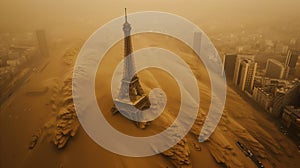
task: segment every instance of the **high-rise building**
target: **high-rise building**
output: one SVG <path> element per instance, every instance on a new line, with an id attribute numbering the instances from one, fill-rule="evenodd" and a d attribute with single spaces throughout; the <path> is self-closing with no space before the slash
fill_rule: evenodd
<path id="1" fill-rule="evenodd" d="M 237 76 L 240 69 L 240 65 L 243 60 L 249 59 L 254 61 L 254 55 L 237 55 L 234 67 L 234 70 L 233 83 L 237 83 L 237 80 L 238 76 Z"/>
<path id="2" fill-rule="evenodd" d="M 36 33 L 39 47 L 40 53 L 41 55 L 45 57 L 49 56 L 48 43 L 47 45 L 46 35 L 44 30 L 37 30 Z"/>
<path id="3" fill-rule="evenodd" d="M 291 67 L 289 68 L 294 69 L 298 60 L 299 53 L 294 49 L 290 49 L 287 54 L 285 62 L 285 66 L 287 67 Z"/>
<path id="4" fill-rule="evenodd" d="M 298 57 L 300 53 L 300 52 L 299 52 L 294 49 L 289 49 L 287 52 L 287 54 L 284 65 L 285 67 L 284 78 L 287 79 L 289 75 L 290 74 L 294 72 L 298 59 Z"/>
<path id="5" fill-rule="evenodd" d="M 223 62 L 224 70 L 226 77 L 227 80 L 232 80 L 234 76 L 235 66 L 237 58 L 237 55 L 235 54 L 226 54 L 224 57 Z"/>
<path id="6" fill-rule="evenodd" d="M 268 59 L 267 62 L 266 68 L 266 72 L 265 76 L 270 78 L 281 79 L 282 79 L 284 75 L 285 69 L 284 65 L 278 61 L 274 59 Z"/>
<path id="7" fill-rule="evenodd" d="M 237 58 L 235 67 L 234 80 L 234 84 L 243 91 L 247 91 L 248 93 L 252 93 L 254 83 L 254 79 L 257 67 L 257 63 L 254 60 L 254 56 L 252 55 L 239 55 Z"/>
<path id="8" fill-rule="evenodd" d="M 198 31 L 197 31 L 195 32 L 194 33 L 193 48 L 197 54 L 198 52 L 199 56 L 201 53 L 201 46 L 202 38 L 201 40 L 202 36 L 202 33 Z"/>

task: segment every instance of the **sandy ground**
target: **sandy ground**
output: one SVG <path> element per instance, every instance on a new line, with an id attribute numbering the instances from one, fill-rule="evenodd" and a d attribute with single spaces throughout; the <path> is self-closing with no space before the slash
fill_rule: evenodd
<path id="1" fill-rule="evenodd" d="M 63 86 L 65 79 L 70 78 L 73 63 L 76 58 L 76 48 L 81 46 L 73 43 L 56 52 L 51 56 L 50 63 L 42 71 L 33 73 L 29 78 L 5 103 L 1 105 L 0 120 L 1 141 L 0 166 L 4 168 L 9 167 L 107 167 L 174 167 L 173 162 L 167 157 L 161 154 L 149 157 L 139 158 L 124 157 L 110 152 L 104 149 L 91 140 L 80 126 L 75 136 L 70 138 L 66 147 L 58 150 L 53 141 L 55 130 L 56 117 L 60 108 L 51 103 L 53 96 L 53 91 Z M 186 47 L 178 40 L 153 34 L 133 36 L 134 50 L 149 46 L 158 46 L 172 51 L 184 59 L 190 66 L 198 81 L 201 101 L 198 118 L 190 132 L 186 137 L 186 144 L 190 151 L 189 159 L 192 167 L 255 167 L 251 160 L 244 155 L 235 144 L 238 140 L 244 143 L 262 162 L 267 167 L 282 167 L 295 168 L 300 165 L 300 154 L 295 144 L 280 132 L 275 125 L 265 113 L 254 108 L 228 87 L 227 99 L 222 119 L 212 136 L 205 143 L 198 143 L 197 138 L 210 105 L 210 85 L 207 73 L 201 62 L 193 53 L 190 48 Z M 155 134 L 161 131 L 171 123 L 177 115 L 180 103 L 180 95 L 177 84 L 171 76 L 156 69 L 144 70 L 138 74 L 146 94 L 154 87 L 161 87 L 165 92 L 168 98 L 168 102 L 163 114 L 155 120 L 144 130 L 138 129 L 133 122 L 120 115 L 112 115 L 109 110 L 113 106 L 110 90 L 110 81 L 114 68 L 122 58 L 123 45 L 121 41 L 109 50 L 97 73 L 96 90 L 98 103 L 104 115 L 111 125 L 120 131 L 130 135 L 139 136 L 146 136 Z M 33 134 L 38 134 L 39 138 L 36 145 L 32 150 L 28 149 Z M 107 92 L 99 92 L 100 89 Z"/>

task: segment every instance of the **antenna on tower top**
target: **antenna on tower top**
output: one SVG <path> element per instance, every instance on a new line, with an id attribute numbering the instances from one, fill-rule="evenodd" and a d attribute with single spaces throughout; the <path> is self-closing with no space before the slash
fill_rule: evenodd
<path id="1" fill-rule="evenodd" d="M 127 9 L 125 7 L 125 20 L 127 23 Z"/>

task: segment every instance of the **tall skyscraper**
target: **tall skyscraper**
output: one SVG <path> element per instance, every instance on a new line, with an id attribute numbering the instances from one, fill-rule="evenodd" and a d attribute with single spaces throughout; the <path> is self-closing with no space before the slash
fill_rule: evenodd
<path id="1" fill-rule="evenodd" d="M 144 117 L 139 115 L 141 114 L 137 112 L 137 109 L 142 110 L 144 110 L 150 107 L 150 102 L 148 97 L 144 92 L 139 81 L 137 74 L 135 74 L 134 58 L 133 57 L 132 51 L 131 30 L 131 26 L 127 20 L 127 16 L 126 9 L 125 7 L 125 23 L 123 24 L 124 38 L 124 57 L 126 58 L 124 62 L 124 68 L 123 77 L 119 94 L 118 98 L 113 101 L 117 105 L 118 109 L 114 107 L 112 108 L 112 112 L 115 113 L 119 111 L 123 112 L 128 117 L 135 120 L 142 120 L 143 118 Z M 137 122 L 137 124 L 140 128 L 144 128 L 146 126 L 140 122 Z M 133 109 L 132 106 L 136 106 Z M 129 97 L 130 100 L 126 99 Z"/>
<path id="2" fill-rule="evenodd" d="M 226 77 L 226 79 L 231 81 L 232 80 L 233 80 L 235 68 L 236 61 L 237 59 L 237 55 L 235 54 L 226 54 L 224 57 L 223 62 L 224 70 Z"/>
<path id="3" fill-rule="evenodd" d="M 240 69 L 240 65 L 243 60 L 248 60 L 246 59 L 251 60 L 255 61 L 254 60 L 254 55 L 237 55 L 237 56 L 234 67 L 235 67 L 234 69 L 234 73 L 233 82 L 235 83 L 237 82 L 238 74 L 238 73 Z"/>
<path id="4" fill-rule="evenodd" d="M 300 53 L 300 52 L 299 52 L 294 49 L 289 49 L 287 52 L 287 54 L 284 65 L 285 67 L 284 78 L 287 79 L 289 75 L 290 74 L 294 72 L 298 59 L 298 57 Z"/>
<path id="5" fill-rule="evenodd" d="M 40 53 L 41 55 L 45 57 L 49 56 L 48 43 L 47 45 L 46 35 L 44 30 L 37 30 L 36 33 L 39 47 Z"/>
<path id="6" fill-rule="evenodd" d="M 281 79 L 282 79 L 284 75 L 285 69 L 284 65 L 278 61 L 274 59 L 268 59 L 267 62 L 266 68 L 266 72 L 265 76 L 270 78 Z"/>
<path id="7" fill-rule="evenodd" d="M 235 69 L 234 78 L 234 84 L 243 91 L 247 91 L 248 93 L 252 93 L 254 83 L 254 79 L 257 67 L 257 63 L 254 60 L 254 56 L 252 55 L 239 55 L 237 58 Z"/>
<path id="8" fill-rule="evenodd" d="M 298 60 L 299 52 L 294 49 L 289 49 L 287 54 L 285 62 L 285 66 L 291 68 L 289 69 L 294 69 Z"/>
<path id="9" fill-rule="evenodd" d="M 193 48 L 195 51 L 196 52 L 200 55 L 201 53 L 201 44 L 202 40 L 201 42 L 202 35 L 201 32 L 196 31 L 197 32 L 194 32 Z"/>

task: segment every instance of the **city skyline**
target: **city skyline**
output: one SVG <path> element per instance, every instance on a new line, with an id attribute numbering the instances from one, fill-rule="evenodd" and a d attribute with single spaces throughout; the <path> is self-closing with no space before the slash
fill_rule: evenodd
<path id="1" fill-rule="evenodd" d="M 67 0 L 62 2 L 29 0 L 25 2 L 12 0 L 0 2 L 1 13 L 0 26 L 0 133 L 0 167 L 48 168 L 63 167 L 98 167 L 189 168 L 208 167 L 212 168 L 233 167 L 277 167 L 298 168 L 300 163 L 300 23 L 299 0 L 255 0 L 251 1 L 229 0 L 192 0 L 188 2 L 180 0 L 152 0 L 102 0 L 75 1 Z"/>

